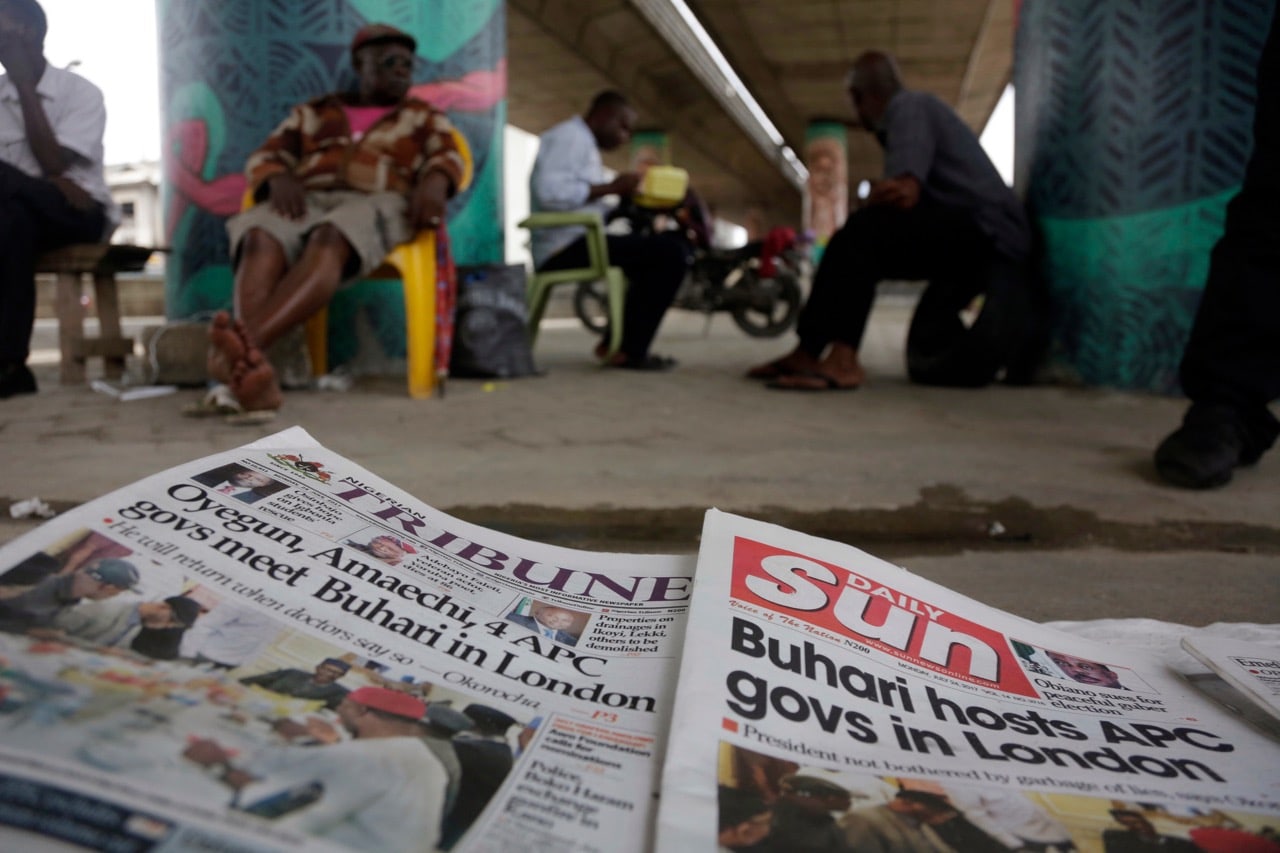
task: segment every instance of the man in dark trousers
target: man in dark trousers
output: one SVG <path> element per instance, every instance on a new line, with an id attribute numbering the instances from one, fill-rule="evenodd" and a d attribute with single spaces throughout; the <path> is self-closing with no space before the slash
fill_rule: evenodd
<path id="1" fill-rule="evenodd" d="M 504 781 L 514 762 L 513 750 L 505 738 L 506 732 L 516 723 L 515 719 L 499 709 L 473 703 L 463 708 L 462 713 L 474 723 L 473 728 L 459 733 L 452 741 L 461 769 L 461 780 L 454 806 L 444 820 L 440 848 L 448 851 L 458 841 L 484 809 Z"/>
<path id="2" fill-rule="evenodd" d="M 50 66 L 42 54 L 48 21 L 36 0 L 6 0 L 0 6 L 0 62 L 6 73 L 0 76 L 0 399 L 37 391 L 35 377 L 26 365 L 35 315 L 35 264 L 39 253 L 73 243 L 104 241 L 118 222 L 118 212 L 109 195 L 103 172 L 103 138 L 106 116 L 101 90 L 75 73 Z"/>
<path id="3" fill-rule="evenodd" d="M 607 90 L 595 96 L 585 115 L 572 117 L 542 134 L 530 181 L 532 211 L 597 211 L 603 216 L 610 210 L 604 199 L 608 196 L 632 197 L 639 185 L 640 175 L 627 171 L 607 180 L 599 152 L 614 150 L 629 141 L 637 115 L 623 94 Z M 687 271 L 690 257 L 679 236 L 670 232 L 659 234 L 606 235 L 610 265 L 621 267 L 628 281 L 620 352 L 607 357 L 605 366 L 641 370 L 667 370 L 674 366 L 674 360 L 649 353 L 651 342 Z M 582 226 L 535 229 L 532 248 L 534 265 L 540 272 L 588 266 L 588 250 Z M 606 357 L 608 331 L 596 350 L 597 357 Z"/>
<path id="4" fill-rule="evenodd" d="M 1280 13 L 1276 13 L 1258 70 L 1253 150 L 1240 191 L 1228 205 L 1224 234 L 1213 249 L 1205 289 L 1180 368 L 1181 386 L 1192 402 L 1180 427 L 1161 443 L 1154 454 L 1157 471 L 1166 482 L 1186 488 L 1203 489 L 1226 485 L 1237 467 L 1253 465 L 1274 443 L 1280 431 L 1280 422 L 1267 408 L 1280 394 L 1280 153 Z"/>
<path id="5" fill-rule="evenodd" d="M 798 345 L 791 353 L 748 370 L 748 377 L 769 380 L 772 388 L 807 391 L 846 390 L 858 387 L 866 378 L 857 354 L 879 282 L 886 279 L 929 280 L 912 317 L 907 343 L 907 367 L 912 382 L 972 388 L 989 384 L 1005 368 L 1009 378 L 1027 379 L 1027 364 L 1044 326 L 1029 271 L 1030 231 L 1021 202 L 1003 181 L 974 134 L 947 104 L 931 94 L 905 89 L 896 62 L 888 54 L 872 51 L 858 57 L 848 78 L 849 94 L 860 125 L 874 134 L 884 149 L 884 178 L 874 183 L 865 204 L 831 237 L 814 277 L 812 291 L 797 323 Z M 970 327 L 960 315 L 980 295 L 984 306 Z"/>

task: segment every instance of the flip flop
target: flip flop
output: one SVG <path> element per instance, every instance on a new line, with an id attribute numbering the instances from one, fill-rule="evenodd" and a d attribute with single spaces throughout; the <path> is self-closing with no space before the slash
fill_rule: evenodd
<path id="1" fill-rule="evenodd" d="M 671 370 L 678 364 L 676 359 L 655 354 L 651 354 L 640 360 L 633 360 L 628 357 L 621 361 L 615 362 L 606 362 L 604 366 L 612 368 L 641 371 L 654 371 L 658 372 Z"/>
<path id="2" fill-rule="evenodd" d="M 278 410 L 248 410 L 226 415 L 223 419 L 224 423 L 235 426 L 250 426 L 266 424 L 274 421 L 278 414 Z"/>
<path id="3" fill-rule="evenodd" d="M 830 375 L 814 370 L 808 370 L 794 373 L 780 377 L 767 383 L 766 387 L 771 389 L 812 392 L 831 391 L 848 391 L 855 390 L 859 387 L 859 383 L 845 384 Z"/>
<path id="4" fill-rule="evenodd" d="M 794 375 L 799 371 L 786 365 L 786 355 L 764 364 L 758 365 L 748 370 L 745 375 L 748 379 L 771 380 L 786 376 Z"/>
<path id="5" fill-rule="evenodd" d="M 218 384 L 211 387 L 202 399 L 197 402 L 184 406 L 181 410 L 182 415 L 195 418 L 216 417 L 224 417 L 241 413 L 243 409 L 231 394 L 229 387 L 223 384 Z"/>

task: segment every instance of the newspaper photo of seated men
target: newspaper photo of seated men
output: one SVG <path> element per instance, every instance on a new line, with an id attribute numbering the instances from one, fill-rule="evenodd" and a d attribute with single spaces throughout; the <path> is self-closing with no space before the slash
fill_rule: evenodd
<path id="1" fill-rule="evenodd" d="M 457 843 L 503 782 L 536 723 L 433 684 L 388 678 L 378 663 L 265 619 L 197 584 L 149 569 L 150 561 L 102 534 L 85 530 L 0 572 L 0 744 L 17 745 L 109 775 L 126 789 L 136 779 L 218 803 L 273 828 L 368 851 L 448 850 Z M 151 822 L 148 828 L 163 835 L 167 824 Z"/>

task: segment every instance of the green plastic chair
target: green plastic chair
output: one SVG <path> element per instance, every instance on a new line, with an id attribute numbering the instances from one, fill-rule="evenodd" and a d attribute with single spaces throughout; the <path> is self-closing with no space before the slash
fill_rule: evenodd
<path id="1" fill-rule="evenodd" d="M 601 281 L 605 281 L 610 330 L 607 357 L 619 351 L 622 339 L 623 309 L 627 284 L 625 276 L 620 268 L 609 265 L 607 245 L 601 218 L 596 212 L 537 212 L 520 222 L 518 226 L 532 231 L 539 228 L 573 226 L 585 226 L 589 263 L 588 267 L 540 272 L 534 272 L 528 286 L 528 334 L 531 348 L 536 340 L 541 320 L 553 287 L 562 284 Z"/>

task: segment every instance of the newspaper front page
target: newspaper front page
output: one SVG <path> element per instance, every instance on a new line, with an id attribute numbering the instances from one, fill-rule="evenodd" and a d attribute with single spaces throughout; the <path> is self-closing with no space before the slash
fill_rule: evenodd
<path id="1" fill-rule="evenodd" d="M 1138 653 L 1064 634 L 980 604 L 844 545 L 712 510 L 705 523 L 663 781 L 658 837 L 659 851 L 713 850 L 942 853 L 946 851 L 1233 851 L 1273 849 L 1280 824 L 1280 745 L 1206 697 L 1164 664 Z"/>
<path id="2" fill-rule="evenodd" d="M 255 851 L 300 849 L 637 851 L 651 849 L 657 779 L 691 586 L 693 558 L 589 553 L 529 542 L 448 517 L 323 447 L 296 427 L 247 446 L 165 471 L 85 505 L 0 548 L 0 849 L 198 850 Z"/>

